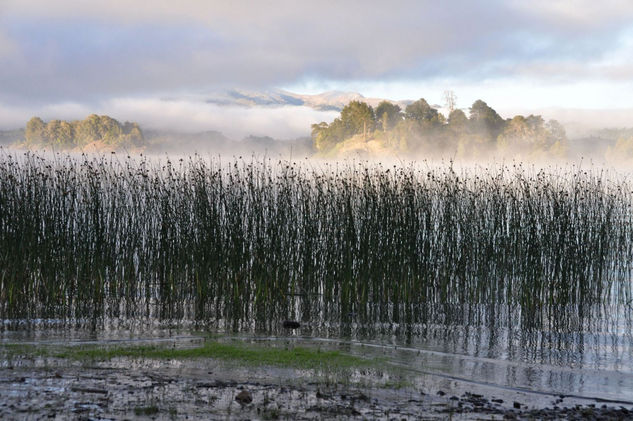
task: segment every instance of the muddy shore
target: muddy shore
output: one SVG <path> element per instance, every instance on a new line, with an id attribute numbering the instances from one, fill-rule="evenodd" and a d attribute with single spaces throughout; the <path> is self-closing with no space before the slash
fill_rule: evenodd
<path id="1" fill-rule="evenodd" d="M 80 362 L 55 359 L 22 358 L 5 361 L 0 371 L 0 420 L 114 420 L 137 419 L 172 420 L 213 419 L 258 420 L 281 419 L 305 420 L 318 419 L 372 419 L 395 420 L 439 419 L 603 419 L 624 420 L 633 418 L 633 409 L 629 406 L 592 400 L 508 390 L 432 376 L 416 376 L 368 368 L 326 371 L 260 366 L 243 367 L 239 364 L 209 359 L 199 360 L 145 360 L 122 358 L 98 362 Z"/>

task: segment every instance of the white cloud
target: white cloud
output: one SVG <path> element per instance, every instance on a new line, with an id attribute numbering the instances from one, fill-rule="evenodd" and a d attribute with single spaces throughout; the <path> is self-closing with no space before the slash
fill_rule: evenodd
<path id="1" fill-rule="evenodd" d="M 308 79 L 335 89 L 356 90 L 367 96 L 413 99 L 448 88 L 477 91 L 476 98 L 504 98 L 503 84 L 510 85 L 518 101 L 534 99 L 533 87 L 583 87 L 578 84 L 613 84 L 633 82 L 630 34 L 633 11 L 631 0 L 607 0 L 600 2 L 585 0 L 486 1 L 458 0 L 446 2 L 410 0 L 393 2 L 353 1 L 227 1 L 115 0 L 104 2 L 57 0 L 53 8 L 48 0 L 4 0 L 0 20 L 0 56 L 11 47 L 14 54 L 4 60 L 0 77 L 0 101 L 10 104 L 29 104 L 34 107 L 60 103 L 103 104 L 114 98 L 173 96 L 179 98 L 188 93 L 231 87 L 256 89 L 299 86 Z M 551 106 L 550 100 L 570 101 L 552 96 L 544 99 L 540 105 Z M 177 115 L 176 109 L 161 103 L 160 107 Z M 210 110 L 199 121 L 207 121 Z"/>
<path id="2" fill-rule="evenodd" d="M 618 12 L 593 12 L 597 7 L 586 1 L 574 9 L 569 2 L 520 2 L 455 0 L 448 5 L 430 1 L 371 2 L 363 1 L 335 2 L 170 1 L 166 0 L 90 2 L 59 0 L 53 8 L 44 0 L 9 0 L 5 5 L 5 20 L 16 34 L 27 59 L 10 63 L 4 70 L 10 81 L 4 95 L 65 98 L 117 96 L 166 90 L 189 90 L 212 86 L 273 87 L 312 77 L 344 81 L 406 78 L 425 79 L 450 76 L 474 79 L 512 75 L 520 65 L 544 61 L 555 63 L 566 60 L 581 64 L 593 61 L 610 50 L 630 9 L 623 1 L 611 1 Z M 586 15 L 598 17 L 603 25 L 584 32 L 582 25 L 569 25 Z M 14 86 L 27 87 L 17 91 Z"/>
<path id="3" fill-rule="evenodd" d="M 0 103 L 0 128 L 11 129 L 21 127 L 33 116 L 38 116 L 47 121 L 53 119 L 62 119 L 69 120 L 82 119 L 93 113 L 109 115 L 121 121 L 135 121 L 140 123 L 143 128 L 148 128 L 195 132 L 215 130 L 235 139 L 240 139 L 248 135 L 269 136 L 281 139 L 290 139 L 310 135 L 310 124 L 322 121 L 332 121 L 339 113 L 319 111 L 306 107 L 291 106 L 270 108 L 251 108 L 235 106 L 226 107 L 194 100 L 172 100 L 168 101 L 155 98 L 115 98 L 96 105 L 72 103 L 59 103 L 36 107 L 30 106 L 12 106 Z"/>
<path id="4" fill-rule="evenodd" d="M 556 25 L 578 25 L 586 28 L 589 27 L 603 25 L 609 25 L 616 21 L 629 21 L 633 15 L 633 3 L 629 0 L 603 0 L 599 1 L 591 0 L 533 0 L 529 1 L 519 0 L 513 0 L 513 6 L 527 15 L 537 16 L 546 20 Z"/>
<path id="5" fill-rule="evenodd" d="M 269 136 L 283 139 L 310 135 L 310 124 L 325 120 L 330 121 L 339 113 L 317 111 L 307 107 L 296 107 L 291 106 L 268 108 L 250 108 L 235 106 L 222 106 L 187 100 L 167 101 L 156 99 L 144 99 L 123 98 L 112 100 L 103 105 L 102 111 L 122 119 L 138 121 L 145 127 L 150 127 L 162 129 L 174 129 L 192 132 L 211 130 L 220 131 L 226 135 L 238 139 L 248 135 Z"/>
<path id="6" fill-rule="evenodd" d="M 5 129 L 13 129 L 23 127 L 28 120 L 34 116 L 38 116 L 46 120 L 55 119 L 72 120 L 85 117 L 92 112 L 90 106 L 77 103 L 66 102 L 42 105 L 35 107 L 28 105 L 13 105 L 0 103 L 0 128 Z"/>

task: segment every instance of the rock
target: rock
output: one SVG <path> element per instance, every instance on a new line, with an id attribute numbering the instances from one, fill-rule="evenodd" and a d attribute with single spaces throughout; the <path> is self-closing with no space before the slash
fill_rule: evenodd
<path id="1" fill-rule="evenodd" d="M 245 390 L 242 390 L 241 392 L 236 395 L 235 400 L 242 406 L 244 406 L 251 403 L 253 399 L 252 400 L 252 395 L 249 391 Z"/>
<path id="2" fill-rule="evenodd" d="M 288 320 L 284 320 L 282 324 L 283 328 L 288 329 L 296 329 L 300 328 L 300 324 L 298 321 Z"/>
<path id="3" fill-rule="evenodd" d="M 521 407 L 521 403 L 520 403 L 516 401 L 513 402 L 513 407 L 516 409 L 520 409 Z"/>
<path id="4" fill-rule="evenodd" d="M 355 400 L 361 400 L 359 401 L 369 402 L 369 397 L 363 393 L 359 393 L 355 398 Z"/>

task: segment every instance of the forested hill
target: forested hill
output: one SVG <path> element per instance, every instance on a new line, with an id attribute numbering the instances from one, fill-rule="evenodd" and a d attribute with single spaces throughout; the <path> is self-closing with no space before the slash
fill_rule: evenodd
<path id="1" fill-rule="evenodd" d="M 141 147 L 145 142 L 142 131 L 137 123 L 131 122 L 122 123 L 108 116 L 101 116 L 93 114 L 82 120 L 71 121 L 57 120 L 52 120 L 45 122 L 38 117 L 33 117 L 27 122 L 24 134 L 24 144 L 28 147 L 55 147 L 63 149 L 86 148 L 101 149 L 106 148 L 113 149 Z"/>
<path id="2" fill-rule="evenodd" d="M 312 125 L 312 136 L 315 148 L 323 155 L 332 156 L 353 152 L 365 152 L 370 154 L 413 153 L 422 156 L 447 156 L 465 158 L 480 158 L 495 153 L 534 157 L 538 155 L 565 156 L 568 144 L 564 127 L 555 120 L 546 121 L 539 115 L 522 116 L 518 115 L 510 119 L 504 119 L 482 100 L 478 100 L 468 109 L 468 115 L 460 109 L 451 109 L 447 118 L 423 99 L 410 103 L 403 111 L 399 105 L 384 100 L 375 109 L 362 101 L 352 101 L 342 109 L 339 117 L 329 124 L 325 122 Z"/>

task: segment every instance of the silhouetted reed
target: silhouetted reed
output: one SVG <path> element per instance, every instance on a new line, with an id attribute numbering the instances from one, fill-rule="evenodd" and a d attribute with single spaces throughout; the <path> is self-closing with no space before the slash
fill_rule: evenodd
<path id="1" fill-rule="evenodd" d="M 583 331 L 597 312 L 603 315 L 631 305 L 632 219 L 630 183 L 595 169 L 529 170 L 519 165 L 457 171 L 450 165 L 427 168 L 411 165 L 387 166 L 357 162 L 320 164 L 251 159 L 226 162 L 196 156 L 175 162 L 105 156 L 96 157 L 42 156 L 29 153 L 19 156 L 6 153 L 0 156 L 0 318 L 7 320 L 56 319 L 72 323 L 151 318 L 176 322 L 186 320 L 202 324 L 225 323 L 227 327 L 269 330 L 286 318 L 311 323 L 400 324 L 447 324 L 494 323 L 557 331 Z"/>

